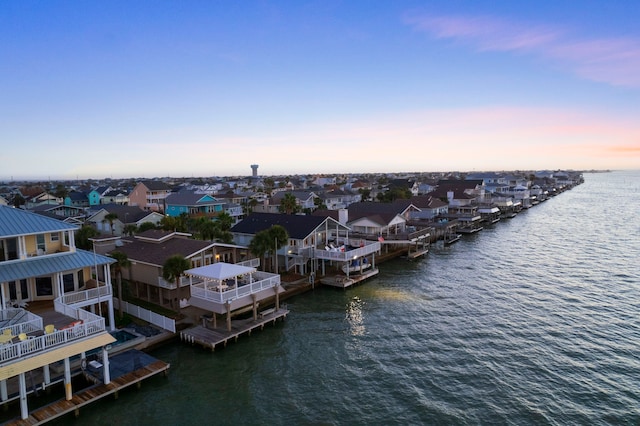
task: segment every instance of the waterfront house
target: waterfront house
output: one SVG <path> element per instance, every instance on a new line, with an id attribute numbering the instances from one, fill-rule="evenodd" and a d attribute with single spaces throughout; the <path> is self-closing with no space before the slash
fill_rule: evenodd
<path id="1" fill-rule="evenodd" d="M 129 195 L 129 201 L 131 206 L 137 206 L 146 211 L 164 212 L 166 198 L 171 192 L 171 188 L 165 183 L 161 181 L 151 180 L 139 182 Z"/>
<path id="2" fill-rule="evenodd" d="M 131 237 L 123 238 L 121 243 L 115 250 L 125 253 L 131 262 L 131 266 L 123 271 L 123 278 L 131 282 L 134 296 L 152 303 L 177 309 L 180 302 L 184 303 L 189 297 L 189 283 L 182 277 L 178 288 L 175 282 L 168 282 L 163 279 L 162 268 L 167 259 L 174 255 L 181 255 L 188 260 L 193 268 L 209 265 L 216 262 L 225 261 L 235 263 L 246 258 L 247 254 L 246 248 L 232 245 L 192 239 L 189 234 L 177 232 L 158 230 L 149 230 Z"/>
<path id="3" fill-rule="evenodd" d="M 349 227 L 329 216 L 311 215 L 296 215 L 261 213 L 252 213 L 242 221 L 231 228 L 235 243 L 242 246 L 248 246 L 255 235 L 259 232 L 267 230 L 276 225 L 283 226 L 289 235 L 289 242 L 277 251 L 278 258 L 283 260 L 276 262 L 286 271 L 293 270 L 302 274 L 322 269 L 322 274 L 325 275 L 325 261 L 347 262 L 356 258 L 372 254 L 380 251 L 380 245 L 378 241 L 371 242 L 349 236 Z"/>
<path id="4" fill-rule="evenodd" d="M 71 379 L 71 357 L 84 357 L 88 351 L 95 350 L 103 354 L 103 383 L 110 383 L 106 346 L 116 340 L 107 332 L 115 327 L 109 265 L 115 261 L 108 257 L 78 249 L 75 245 L 74 233 L 77 227 L 52 218 L 19 209 L 0 206 L 0 401 L 6 403 L 15 399 L 19 400 L 22 420 L 29 416 L 27 394 L 60 382 L 64 383 L 65 399 L 70 400 L 73 394 Z M 41 307 L 36 314 L 32 305 Z M 33 383 L 33 377 L 41 377 L 37 383 Z M 27 378 L 31 378 L 31 384 L 27 388 Z M 105 318 L 95 312 L 104 314 Z"/>

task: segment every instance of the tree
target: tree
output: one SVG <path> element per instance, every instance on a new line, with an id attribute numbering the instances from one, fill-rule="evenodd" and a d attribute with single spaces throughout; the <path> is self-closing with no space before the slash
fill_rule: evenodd
<path id="1" fill-rule="evenodd" d="M 178 298 L 178 313 L 181 313 L 180 306 L 180 278 L 186 270 L 190 269 L 191 266 L 190 261 L 179 254 L 177 254 L 168 258 L 165 262 L 163 266 L 162 275 L 165 280 L 169 282 L 175 281 L 176 285 L 176 289 Z"/>
<path id="2" fill-rule="evenodd" d="M 296 213 L 300 210 L 300 206 L 297 203 L 297 199 L 292 193 L 288 192 L 284 196 L 280 202 L 279 211 L 283 213 L 290 214 Z"/>
<path id="3" fill-rule="evenodd" d="M 226 212 L 222 212 L 218 215 L 217 215 L 215 220 L 219 223 L 221 232 L 222 231 L 229 231 L 233 225 L 234 220 L 230 214 L 225 211 Z"/>
<path id="4" fill-rule="evenodd" d="M 152 222 L 148 221 L 144 221 L 146 222 L 141 223 L 139 227 L 138 228 L 138 232 L 143 232 L 152 229 L 157 229 L 156 225 Z"/>
<path id="5" fill-rule="evenodd" d="M 112 236 L 114 233 L 114 229 L 113 225 L 114 221 L 118 219 L 118 215 L 115 213 L 107 213 L 109 214 L 105 215 L 103 222 L 108 222 L 110 227 L 111 233 Z"/>
<path id="6" fill-rule="evenodd" d="M 76 232 L 75 237 L 76 246 L 81 249 L 88 250 L 92 250 L 93 246 L 92 241 L 91 243 L 90 239 L 96 237 L 100 234 L 96 229 L 89 225 L 84 225 Z"/>
<path id="7" fill-rule="evenodd" d="M 127 268 L 131 266 L 131 262 L 126 254 L 122 252 L 118 251 L 113 252 L 108 255 L 117 261 L 111 265 L 113 271 L 117 278 L 117 286 L 119 305 L 119 312 L 121 319 L 123 315 L 123 304 L 122 281 L 122 272 L 123 268 Z"/>
<path id="8" fill-rule="evenodd" d="M 280 225 L 275 225 L 268 229 L 268 237 L 273 244 L 273 250 L 275 263 L 274 268 L 275 273 L 278 273 L 277 258 L 277 250 L 287 245 L 289 239 L 289 235 L 284 227 Z"/>
<path id="9" fill-rule="evenodd" d="M 134 224 L 128 224 L 124 227 L 123 231 L 125 235 L 132 236 L 136 233 L 138 232 L 138 227 Z M 146 222 L 149 223 L 151 222 Z"/>
<path id="10" fill-rule="evenodd" d="M 249 249 L 251 253 L 257 257 L 262 259 L 263 270 L 266 270 L 266 266 L 265 257 L 273 243 L 266 229 L 255 234 L 249 245 Z"/>

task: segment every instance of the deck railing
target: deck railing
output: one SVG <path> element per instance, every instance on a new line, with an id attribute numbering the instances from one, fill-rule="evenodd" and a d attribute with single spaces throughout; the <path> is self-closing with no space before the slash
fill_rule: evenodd
<path id="1" fill-rule="evenodd" d="M 380 251 L 380 242 L 369 242 L 369 244 L 347 251 L 340 251 L 339 249 L 335 249 L 326 250 L 316 249 L 314 254 L 315 258 L 320 259 L 339 261 L 348 261 Z"/>
<path id="2" fill-rule="evenodd" d="M 110 296 L 112 293 L 112 287 L 105 285 L 90 289 L 67 294 L 63 295 L 63 304 L 70 305 L 77 304 L 90 301 L 94 301 L 100 298 Z"/>
<path id="3" fill-rule="evenodd" d="M 191 285 L 191 297 L 194 297 L 222 304 L 236 299 L 256 293 L 266 289 L 275 287 L 280 285 L 280 275 L 270 274 L 258 271 L 253 274 L 254 277 L 259 278 L 264 277 L 264 278 L 235 288 L 222 291 L 217 290 L 212 281 L 204 281 L 197 283 Z"/>
<path id="4" fill-rule="evenodd" d="M 39 327 L 27 330 L 29 323 L 21 323 L 20 326 L 24 327 L 21 333 L 27 334 L 27 339 L 12 343 L 4 344 L 0 349 L 0 364 L 31 354 L 41 351 L 48 350 L 54 347 L 82 339 L 88 336 L 101 333 L 106 330 L 104 318 L 98 316 L 82 309 L 77 309 L 64 305 L 58 299 L 54 302 L 57 311 L 77 319 L 78 321 L 69 327 L 46 334 L 38 336 L 28 335 L 29 334 L 43 329 L 42 323 L 42 319 L 38 317 L 40 321 Z M 61 306 L 65 308 L 60 310 Z"/>

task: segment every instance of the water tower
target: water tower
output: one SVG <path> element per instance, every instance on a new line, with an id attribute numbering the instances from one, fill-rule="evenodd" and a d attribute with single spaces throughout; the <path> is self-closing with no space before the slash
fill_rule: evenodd
<path id="1" fill-rule="evenodd" d="M 250 166 L 252 170 L 252 177 L 256 178 L 258 175 L 258 169 L 259 165 L 255 164 L 254 164 Z"/>

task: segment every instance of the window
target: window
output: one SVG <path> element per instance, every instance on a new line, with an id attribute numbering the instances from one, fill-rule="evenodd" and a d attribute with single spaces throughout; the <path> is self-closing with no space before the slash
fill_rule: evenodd
<path id="1" fill-rule="evenodd" d="M 36 294 L 38 297 L 45 296 L 53 296 L 53 288 L 52 281 L 51 277 L 38 277 L 35 279 L 36 283 Z"/>
<path id="2" fill-rule="evenodd" d="M 59 241 L 59 234 L 57 233 L 54 233 L 50 234 L 50 240 L 51 242 L 55 242 Z"/>
<path id="3" fill-rule="evenodd" d="M 76 291 L 75 290 L 74 276 L 73 273 L 71 273 L 63 275 L 63 283 L 64 293 Z"/>
<path id="4" fill-rule="evenodd" d="M 36 235 L 36 243 L 39 255 L 42 251 L 43 254 L 45 252 L 46 246 L 45 242 L 45 238 L 44 234 L 40 234 Z"/>

